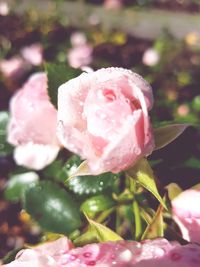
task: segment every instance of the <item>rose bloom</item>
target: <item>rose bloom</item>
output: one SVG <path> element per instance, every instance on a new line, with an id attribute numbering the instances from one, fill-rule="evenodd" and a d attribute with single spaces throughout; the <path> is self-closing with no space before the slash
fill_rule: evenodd
<path id="1" fill-rule="evenodd" d="M 110 171 L 116 173 L 129 167 L 142 157 L 148 155 L 152 152 L 154 145 L 154 141 L 151 126 L 149 119 L 148 112 L 152 105 L 153 100 L 151 88 L 144 79 L 137 74 L 125 69 L 119 68 L 108 68 L 89 73 L 83 73 L 78 77 L 71 80 L 60 86 L 58 92 L 58 135 L 59 139 L 64 146 L 73 152 L 79 154 L 83 159 L 87 159 L 91 174 L 98 174 Z"/>
<path id="2" fill-rule="evenodd" d="M 122 7 L 123 5 L 123 0 L 104 0 L 104 7 L 108 9 L 118 9 Z"/>
<path id="3" fill-rule="evenodd" d="M 24 61 L 21 57 L 16 56 L 9 59 L 4 59 L 0 61 L 0 70 L 5 77 L 8 78 L 17 78 L 23 75 L 26 71 L 30 69 L 30 65 Z"/>
<path id="4" fill-rule="evenodd" d="M 173 217 L 175 221 L 178 225 L 182 233 L 183 238 L 187 240 L 188 241 L 200 243 L 200 207 L 198 203 L 200 203 L 200 190 L 194 189 L 190 189 L 183 192 L 175 198 L 172 201 L 172 211 Z"/>
<path id="5" fill-rule="evenodd" d="M 17 164 L 38 170 L 43 168 L 52 162 L 56 157 L 60 148 L 60 145 L 56 136 L 57 112 L 53 105 L 50 103 L 47 91 L 47 78 L 45 73 L 38 73 L 31 76 L 21 89 L 15 94 L 11 100 L 10 107 L 11 118 L 8 127 L 8 134 L 7 138 L 9 143 L 15 146 L 14 158 Z"/>
<path id="6" fill-rule="evenodd" d="M 88 267 L 92 266 L 101 267 L 111 267 L 115 266 L 120 267 L 176 267 L 195 267 L 200 266 L 200 259 L 199 255 L 200 251 L 200 247 L 195 244 L 190 244 L 182 246 L 176 242 L 169 242 L 165 239 L 145 240 L 140 243 L 135 241 L 126 241 L 110 242 L 95 244 L 90 244 L 83 247 L 73 249 L 71 242 L 66 238 L 64 237 L 53 242 L 38 246 L 33 249 L 27 249 L 19 252 L 16 257 L 16 260 L 8 264 L 2 266 L 9 267 L 65 267 Z"/>
<path id="7" fill-rule="evenodd" d="M 68 51 L 68 55 L 67 55 L 69 63 L 70 66 L 74 68 L 80 68 L 86 66 L 88 66 L 92 61 L 92 51 L 93 51 L 92 47 L 88 44 L 83 44 L 85 45 L 76 46 L 72 48 Z"/>
<path id="8" fill-rule="evenodd" d="M 8 3 L 4 1 L 1 1 L 0 4 L 0 15 L 3 16 L 7 16 L 9 14 L 10 10 Z"/>
<path id="9" fill-rule="evenodd" d="M 76 47 L 85 45 L 87 43 L 87 39 L 85 34 L 82 32 L 74 32 L 70 37 L 70 41 L 73 47 Z"/>
<path id="10" fill-rule="evenodd" d="M 142 61 L 144 65 L 151 66 L 155 66 L 160 60 L 160 56 L 158 52 L 153 48 L 150 48 L 146 50 L 143 55 Z"/>
<path id="11" fill-rule="evenodd" d="M 35 66 L 41 65 L 43 60 L 43 49 L 41 44 L 37 43 L 33 44 L 29 46 L 27 46 L 23 48 L 22 47 L 21 54 L 26 61 Z"/>

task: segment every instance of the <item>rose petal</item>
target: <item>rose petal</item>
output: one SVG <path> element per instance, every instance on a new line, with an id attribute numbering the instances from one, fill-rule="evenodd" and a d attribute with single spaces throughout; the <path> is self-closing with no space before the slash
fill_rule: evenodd
<path id="1" fill-rule="evenodd" d="M 38 144 L 34 144 L 30 142 L 26 144 L 17 146 L 14 151 L 14 158 L 17 164 L 23 166 L 37 170 L 41 170 L 42 169 L 48 165 L 53 161 L 54 161 L 58 154 L 60 148 L 57 146 L 44 145 Z"/>
<path id="2" fill-rule="evenodd" d="M 194 242 L 200 243 L 200 236 L 199 232 L 200 226 L 200 210 L 198 205 L 197 204 L 200 200 L 200 190 L 194 189 L 190 189 L 183 192 L 173 199 L 172 204 L 172 212 L 174 220 L 175 220 L 179 227 L 182 233 L 183 238 L 189 241 Z"/>

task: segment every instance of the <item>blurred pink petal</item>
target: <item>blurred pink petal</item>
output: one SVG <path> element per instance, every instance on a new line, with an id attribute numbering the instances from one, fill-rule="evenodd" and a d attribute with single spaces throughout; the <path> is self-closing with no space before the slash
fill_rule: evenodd
<path id="1" fill-rule="evenodd" d="M 23 48 L 22 47 L 21 54 L 22 56 L 26 61 L 35 66 L 41 65 L 43 60 L 43 49 L 41 44 L 37 43 L 30 45 Z"/>
<path id="2" fill-rule="evenodd" d="M 17 147 L 15 153 L 15 158 L 18 164 L 32 168 L 35 166 L 36 169 L 43 168 L 54 160 L 59 150 L 60 146 L 56 136 L 56 124 L 57 112 L 54 106 L 50 102 L 47 90 L 47 78 L 45 73 L 38 73 L 31 76 L 28 81 L 24 84 L 23 88 L 20 90 L 12 97 L 10 105 L 11 118 L 8 127 L 8 137 L 7 135 L 8 142 Z M 42 153 L 39 156 L 38 153 Z"/>
<path id="3" fill-rule="evenodd" d="M 123 5 L 123 0 L 104 0 L 104 7 L 108 9 L 118 9 L 122 7 Z"/>
<path id="4" fill-rule="evenodd" d="M 82 32 L 75 32 L 70 36 L 70 40 L 73 47 L 82 46 L 86 44 L 87 43 L 87 39 L 85 34 Z"/>
<path id="5" fill-rule="evenodd" d="M 68 59 L 70 66 L 74 68 L 78 68 L 83 67 L 89 65 L 92 61 L 92 47 L 90 45 L 86 44 L 81 46 L 76 46 L 70 49 L 68 53 Z"/>
<path id="6" fill-rule="evenodd" d="M 47 165 L 54 161 L 57 156 L 60 149 L 58 146 L 54 146 L 38 144 L 34 144 L 31 142 L 24 145 L 20 145 L 15 148 L 14 153 L 14 158 L 17 165 L 26 166 L 32 169 L 39 170 L 43 168 Z"/>
<path id="7" fill-rule="evenodd" d="M 148 66 L 155 66 L 160 60 L 160 56 L 158 52 L 154 49 L 152 48 L 147 49 L 145 52 L 144 52 L 142 60 L 143 64 L 147 65 Z"/>
<path id="8" fill-rule="evenodd" d="M 25 63 L 23 59 L 19 57 L 13 57 L 13 58 L 1 60 L 0 63 L 0 70 L 6 78 L 16 78 L 22 75 L 28 70 L 30 69 L 30 65 L 26 63 Z"/>
<path id="9" fill-rule="evenodd" d="M 1 1 L 0 4 L 0 15 L 3 16 L 7 16 L 9 14 L 10 10 L 8 3 L 4 1 Z"/>
<path id="10" fill-rule="evenodd" d="M 172 211 L 174 220 L 175 220 L 179 227 L 182 233 L 183 238 L 187 240 L 188 241 L 200 243 L 200 206 L 197 204 L 200 203 L 200 190 L 195 189 L 190 189 L 183 192 L 174 199 L 173 198 L 172 205 Z"/>
<path id="11" fill-rule="evenodd" d="M 11 267 L 53 267 L 62 266 L 57 262 L 59 262 L 63 255 L 64 254 L 66 254 L 69 250 L 73 248 L 73 246 L 70 240 L 69 240 L 65 237 L 64 237 L 55 241 L 46 243 L 47 244 L 39 245 L 32 249 L 26 249 L 19 252 L 16 257 L 16 260 L 4 266 Z"/>

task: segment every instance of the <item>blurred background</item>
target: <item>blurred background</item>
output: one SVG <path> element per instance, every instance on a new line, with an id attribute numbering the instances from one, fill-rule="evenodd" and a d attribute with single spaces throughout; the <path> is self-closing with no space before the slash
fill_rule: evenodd
<path id="1" fill-rule="evenodd" d="M 200 0 L 78 0 L 71 1 L 57 0 L 14 0 L 12 1 L 0 1 L 0 111 L 7 111 L 9 107 L 9 101 L 14 92 L 22 86 L 30 74 L 44 69 L 43 62 L 67 63 L 74 68 L 82 68 L 87 70 L 110 66 L 128 68 L 140 74 L 152 85 L 155 101 L 154 107 L 150 114 L 155 127 L 170 122 L 186 122 L 191 124 L 184 134 L 166 148 L 152 154 L 150 158 L 156 175 L 163 186 L 171 182 L 176 182 L 184 189 L 200 182 L 200 133 L 199 129 L 200 107 Z M 40 234 L 40 228 L 26 223 L 29 219 L 27 214 L 21 212 L 20 203 L 7 201 L 4 196 L 4 191 L 8 178 L 17 168 L 13 160 L 10 146 L 5 147 L 5 132 L 0 128 L 0 251 L 0 258 L 4 257 L 11 249 L 21 247 L 26 243 L 36 243 Z M 4 117 L 0 116 L 0 125 L 4 124 Z"/>

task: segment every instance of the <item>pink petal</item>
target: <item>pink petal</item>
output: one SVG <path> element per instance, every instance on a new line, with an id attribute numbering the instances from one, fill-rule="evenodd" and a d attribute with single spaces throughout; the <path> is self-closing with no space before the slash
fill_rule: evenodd
<path id="1" fill-rule="evenodd" d="M 90 244 L 83 247 L 71 249 L 71 245 L 67 246 L 63 243 L 63 247 L 57 243 L 59 240 L 50 243 L 50 247 L 43 245 L 33 249 L 24 250 L 19 254 L 14 262 L 3 266 L 10 267 L 19 267 L 30 266 L 39 267 L 43 266 L 62 267 L 88 267 L 92 266 L 99 267 L 111 267 L 115 266 L 120 267 L 176 267 L 180 266 L 183 267 L 197 267 L 200 263 L 200 246 L 193 244 L 182 246 L 176 242 L 169 242 L 165 239 L 156 239 L 154 240 L 146 240 L 141 242 L 131 241 L 126 241 L 110 242 L 95 244 Z"/>
<path id="2" fill-rule="evenodd" d="M 26 61 L 35 66 L 38 66 L 42 64 L 43 58 L 43 50 L 41 44 L 37 43 L 30 45 L 23 48 L 22 47 L 21 54 Z"/>
<path id="3" fill-rule="evenodd" d="M 34 144 L 30 142 L 26 144 L 17 146 L 14 151 L 14 158 L 16 162 L 18 165 L 37 170 L 41 170 L 52 162 L 54 161 L 57 156 L 59 151 L 59 147 L 57 146 L 44 145 L 38 144 Z"/>
<path id="4" fill-rule="evenodd" d="M 190 189 L 183 192 L 174 199 L 173 198 L 172 205 L 172 212 L 174 220 L 175 220 L 179 227 L 182 233 L 183 238 L 189 241 L 194 242 L 200 243 L 200 235 L 199 231 L 200 227 L 200 210 L 198 204 L 200 200 L 200 190 L 195 189 Z"/>

